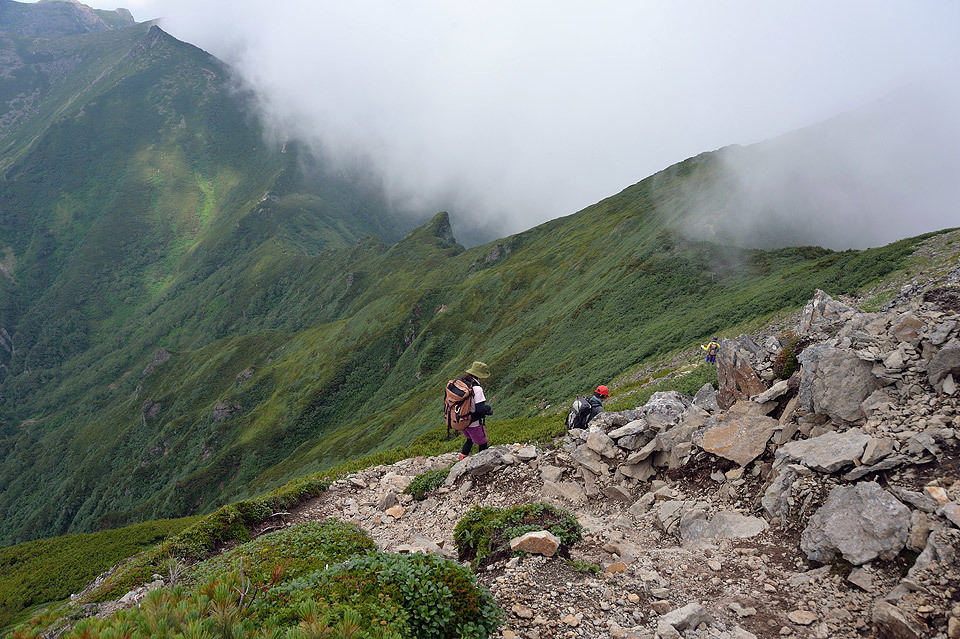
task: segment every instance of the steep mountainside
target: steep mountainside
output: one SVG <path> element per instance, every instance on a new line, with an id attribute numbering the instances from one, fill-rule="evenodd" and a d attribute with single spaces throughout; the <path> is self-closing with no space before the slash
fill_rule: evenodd
<path id="1" fill-rule="evenodd" d="M 107 387 L 161 342 L 170 349 L 201 345 L 232 332 L 220 312 L 226 297 L 262 321 L 269 298 L 300 255 L 317 255 L 326 246 L 349 246 L 368 233 L 394 239 L 407 222 L 391 216 L 376 182 L 359 172 L 325 170 L 321 160 L 302 154 L 293 142 L 273 148 L 265 143 L 249 97 L 238 90 L 223 63 L 147 24 L 123 26 L 123 19 L 102 20 L 81 5 L 54 2 L 31 5 L 6 2 L 0 21 L 0 89 L 4 110 L 0 115 L 0 168 L 4 176 L 0 196 L 0 434 L 4 460 L 3 500 L 32 498 L 18 492 L 19 482 L 28 478 L 29 493 L 41 485 L 62 487 L 43 500 L 54 519 L 71 518 L 64 479 L 81 477 L 72 460 L 96 458 L 109 465 L 112 458 L 98 456 L 96 447 L 113 440 Z M 44 461 L 9 454 L 28 432 L 42 450 L 58 451 Z M 106 431 L 80 436 L 92 414 L 99 414 Z M 52 521 L 40 526 L 27 525 L 31 536 L 44 535 Z M 51 19 L 51 14 L 76 16 L 74 22 Z"/>

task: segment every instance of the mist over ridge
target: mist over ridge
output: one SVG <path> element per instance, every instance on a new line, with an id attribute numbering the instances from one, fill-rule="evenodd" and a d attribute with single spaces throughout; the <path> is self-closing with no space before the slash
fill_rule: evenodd
<path id="1" fill-rule="evenodd" d="M 926 95 L 951 94 L 960 58 L 960 7 L 943 1 L 912 5 L 818 2 L 788 7 L 748 1 L 719 6 L 704 2 L 675 6 L 606 3 L 586 9 L 577 3 L 485 3 L 482 8 L 420 1 L 399 7 L 383 2 L 361 9 L 333 3 L 287 3 L 269 8 L 249 1 L 192 3 L 184 0 L 142 0 L 129 4 L 138 20 L 161 16 L 165 30 L 226 60 L 256 93 L 274 139 L 308 138 L 323 155 L 350 166 L 368 162 L 381 177 L 396 209 L 412 211 L 421 219 L 426 211 L 451 210 L 457 235 L 480 241 L 513 233 L 584 208 L 682 159 L 731 145 L 751 145 L 861 108 L 905 87 L 932 86 Z M 834 202 L 844 217 L 868 220 L 875 230 L 866 237 L 854 230 L 829 233 L 835 247 L 874 245 L 951 224 L 941 207 L 911 207 L 911 230 L 892 223 L 891 174 L 903 181 L 896 192 L 927 191 L 935 175 L 899 174 L 905 157 L 946 157 L 960 127 L 947 110 L 944 135 L 910 138 L 911 122 L 926 123 L 921 99 L 899 117 L 905 133 L 893 149 L 861 139 L 830 146 L 837 172 L 858 174 L 856 188 L 847 193 L 837 178 L 812 197 L 810 217 Z M 776 211 L 777 183 L 795 190 L 797 181 L 772 177 L 767 161 L 752 161 L 727 153 L 757 210 Z M 817 145 L 795 145 L 797 163 L 812 161 L 821 177 L 838 177 L 823 164 Z M 870 216 L 874 199 L 888 204 L 879 220 Z M 853 204 L 868 196 L 862 211 Z"/>

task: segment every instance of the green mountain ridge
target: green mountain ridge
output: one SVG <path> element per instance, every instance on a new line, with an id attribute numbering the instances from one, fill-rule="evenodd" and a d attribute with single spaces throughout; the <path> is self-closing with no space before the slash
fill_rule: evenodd
<path id="1" fill-rule="evenodd" d="M 468 250 L 456 242 L 446 212 L 415 220 L 395 215 L 376 179 L 361 168 L 333 171 L 292 140 L 278 148 L 266 143 L 250 96 L 236 91 L 227 66 L 151 24 L 136 25 L 32 42 L 16 41 L 23 66 L 0 79 L 3 95 L 43 94 L 34 108 L 5 120 L 0 210 L 0 516 L 5 524 L 0 544 L 105 528 L 158 518 L 210 512 L 218 506 L 369 453 L 394 448 L 440 428 L 438 388 L 476 358 L 488 362 L 494 375 L 487 391 L 498 416 L 537 416 L 595 384 L 736 325 L 803 304 L 817 287 L 834 294 L 854 291 L 902 265 L 917 239 L 860 252 L 804 247 L 762 251 L 690 240 L 683 231 L 694 196 L 725 179 L 716 153 L 692 157 L 573 215 Z M 48 65 L 65 59 L 73 67 L 57 76 Z"/>

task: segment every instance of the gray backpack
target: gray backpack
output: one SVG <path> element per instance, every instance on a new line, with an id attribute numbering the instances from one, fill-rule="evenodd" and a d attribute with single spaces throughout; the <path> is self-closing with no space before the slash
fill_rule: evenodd
<path id="1" fill-rule="evenodd" d="M 577 397 L 574 401 L 566 420 L 566 427 L 568 431 L 574 429 L 583 429 L 589 420 L 592 409 L 591 405 L 587 398 Z"/>

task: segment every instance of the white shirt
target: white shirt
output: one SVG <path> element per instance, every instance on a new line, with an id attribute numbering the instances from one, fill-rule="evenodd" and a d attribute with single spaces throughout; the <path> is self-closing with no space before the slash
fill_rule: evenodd
<path id="1" fill-rule="evenodd" d="M 471 413 L 475 412 L 477 403 L 485 402 L 485 396 L 482 387 L 478 385 L 472 387 L 473 392 L 473 396 L 471 400 L 471 405 L 470 407 Z M 471 427 L 479 424 L 479 419 L 474 419 L 470 425 Z"/>

